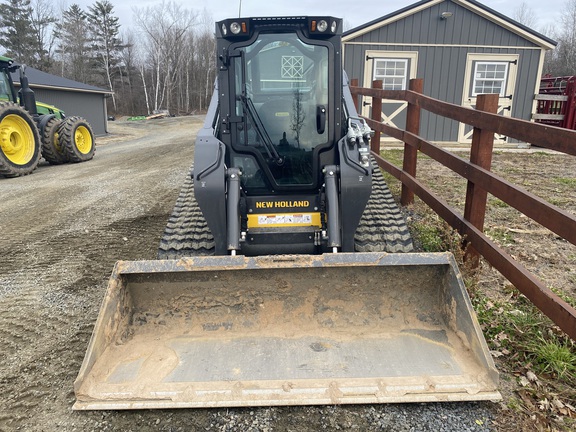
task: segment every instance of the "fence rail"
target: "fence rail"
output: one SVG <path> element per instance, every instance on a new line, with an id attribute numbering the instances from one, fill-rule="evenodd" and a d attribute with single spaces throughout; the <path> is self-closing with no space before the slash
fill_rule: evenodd
<path id="1" fill-rule="evenodd" d="M 430 207 L 463 237 L 468 245 L 466 259 L 476 260 L 480 254 L 546 315 L 576 341 L 576 310 L 552 291 L 540 280 L 487 237 L 483 232 L 488 192 L 576 246 L 576 217 L 497 175 L 490 172 L 494 133 L 514 138 L 576 157 L 576 131 L 496 115 L 498 95 L 479 95 L 476 109 L 466 108 L 421 95 L 423 84 L 422 79 L 410 80 L 410 90 L 394 91 L 381 89 L 381 81 L 375 81 L 372 88 L 360 88 L 357 80 L 352 80 L 350 88 L 357 105 L 359 96 L 372 97 L 372 117 L 380 117 L 366 120 L 375 133 L 371 146 L 373 155 L 379 166 L 402 182 L 401 204 L 406 205 L 411 203 L 415 194 Z M 438 197 L 416 178 L 417 154 L 418 150 L 450 169 L 468 181 L 464 215 L 460 214 L 443 200 Z M 421 109 L 473 126 L 474 130 L 469 161 L 427 141 L 418 135 Z M 380 115 L 382 99 L 408 101 L 406 131 L 382 123 Z M 381 132 L 404 142 L 404 157 L 402 169 L 380 157 L 380 136 Z"/>

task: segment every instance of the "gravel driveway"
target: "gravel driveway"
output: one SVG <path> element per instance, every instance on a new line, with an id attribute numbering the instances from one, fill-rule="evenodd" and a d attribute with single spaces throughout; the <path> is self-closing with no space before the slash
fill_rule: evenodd
<path id="1" fill-rule="evenodd" d="M 205 430 L 276 431 L 359 430 L 410 431 L 492 431 L 498 405 L 490 403 L 399 404 L 391 405 L 256 408 L 252 409 L 202 409 L 110 412 L 74 412 L 71 408 L 74 401 L 73 383 L 82 362 L 110 273 L 116 260 L 153 259 L 165 224 L 192 161 L 194 136 L 204 119 L 198 117 L 184 117 L 141 122 L 110 122 L 111 135 L 99 140 L 94 160 L 86 163 L 57 166 L 41 165 L 32 175 L 14 179 L 0 179 L 0 431 L 24 430 L 29 431 L 201 431 Z"/>

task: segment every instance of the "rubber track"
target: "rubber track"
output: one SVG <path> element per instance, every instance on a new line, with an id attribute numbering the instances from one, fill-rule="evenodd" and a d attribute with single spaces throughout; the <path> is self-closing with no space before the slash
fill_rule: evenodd
<path id="1" fill-rule="evenodd" d="M 161 239 L 158 254 L 158 259 L 176 259 L 187 256 L 210 255 L 214 255 L 214 239 L 195 199 L 194 193 L 193 176 L 193 169 L 191 169 L 182 187 L 171 215 L 168 220 L 164 233 Z"/>
<path id="2" fill-rule="evenodd" d="M 374 168 L 372 193 L 355 235 L 355 249 L 359 252 L 413 252 L 413 243 L 405 220 L 388 187 L 378 166 L 373 162 Z M 214 239 L 194 197 L 193 170 L 191 169 L 181 190 L 160 242 L 158 253 L 158 259 L 177 259 L 187 256 L 214 255 Z"/>
<path id="3" fill-rule="evenodd" d="M 380 169 L 373 159 L 372 193 L 358 227 L 355 236 L 355 251 L 360 252 L 387 252 L 391 253 L 402 252 L 412 252 L 414 248 L 411 236 L 404 217 L 394 199 L 385 181 Z"/>

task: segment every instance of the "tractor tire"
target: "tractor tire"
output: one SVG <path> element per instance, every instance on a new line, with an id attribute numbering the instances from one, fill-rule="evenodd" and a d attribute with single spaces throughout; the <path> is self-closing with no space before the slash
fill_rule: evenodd
<path id="1" fill-rule="evenodd" d="M 53 165 L 59 165 L 67 162 L 68 159 L 59 142 L 59 129 L 61 126 L 62 120 L 54 117 L 46 123 L 42 136 L 42 155 L 46 161 Z"/>
<path id="2" fill-rule="evenodd" d="M 373 159 L 372 193 L 355 234 L 355 251 L 360 252 L 387 252 L 391 253 L 404 252 L 410 252 L 414 250 L 412 239 L 404 217 L 394 199 L 385 181 L 380 169 Z"/>
<path id="3" fill-rule="evenodd" d="M 193 179 L 193 170 L 192 168 L 182 187 L 173 210 L 170 216 L 159 246 L 158 253 L 158 259 L 178 259 L 184 257 L 204 255 L 214 255 L 215 251 L 215 242 L 205 219 L 195 199 Z"/>
<path id="4" fill-rule="evenodd" d="M 63 153 L 70 162 L 77 163 L 90 160 L 94 157 L 95 149 L 95 143 L 93 133 L 91 127 L 87 121 L 81 117 L 74 116 L 65 118 L 62 122 L 58 132 L 59 143 L 63 151 Z"/>
<path id="5" fill-rule="evenodd" d="M 0 102 L 0 175 L 7 177 L 16 177 L 30 174 L 37 166 L 39 162 L 41 154 L 41 143 L 37 127 L 31 115 L 24 109 L 15 103 L 9 102 Z"/>

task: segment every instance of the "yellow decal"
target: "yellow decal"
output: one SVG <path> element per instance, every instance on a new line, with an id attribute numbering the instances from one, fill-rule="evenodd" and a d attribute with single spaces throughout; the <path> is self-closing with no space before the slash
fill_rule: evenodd
<path id="1" fill-rule="evenodd" d="M 321 217 L 320 213 L 302 213 L 300 214 L 252 214 L 248 215 L 248 228 L 265 227 L 280 227 L 303 226 L 314 226 L 321 227 Z"/>
<path id="2" fill-rule="evenodd" d="M 310 206 L 310 202 L 307 200 L 302 200 L 298 201 L 268 201 L 256 202 L 255 207 L 258 209 L 281 208 L 307 208 Z"/>

